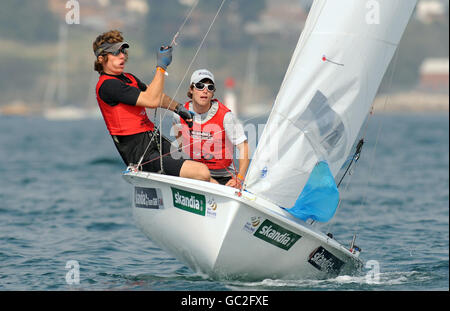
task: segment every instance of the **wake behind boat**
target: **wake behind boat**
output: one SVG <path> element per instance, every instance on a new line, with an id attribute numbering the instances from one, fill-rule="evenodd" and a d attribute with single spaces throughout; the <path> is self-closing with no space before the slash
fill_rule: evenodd
<path id="1" fill-rule="evenodd" d="M 150 239 L 196 271 L 206 273 L 215 278 L 242 278 L 247 280 L 268 278 L 287 279 L 319 279 L 357 272 L 362 266 L 357 247 L 346 248 L 335 240 L 314 228 L 311 222 L 328 222 L 334 215 L 339 203 L 339 194 L 335 180 L 349 156 L 362 126 L 369 112 L 382 79 L 391 60 L 416 4 L 416 0 L 382 0 L 372 1 L 350 0 L 315 0 L 312 7 L 265 128 L 255 152 L 241 191 L 232 188 L 199 181 L 139 171 L 136 167 L 130 167 L 123 177 L 133 185 L 133 211 L 137 224 Z M 362 145 L 358 144 L 356 157 Z"/>

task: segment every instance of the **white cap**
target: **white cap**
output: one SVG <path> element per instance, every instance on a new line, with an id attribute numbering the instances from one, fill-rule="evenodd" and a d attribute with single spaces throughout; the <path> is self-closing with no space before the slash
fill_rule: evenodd
<path id="1" fill-rule="evenodd" d="M 194 83 L 200 82 L 202 80 L 206 78 L 211 80 L 214 84 L 215 83 L 214 79 L 214 75 L 209 71 L 205 69 L 199 69 L 194 72 L 191 77 L 191 84 Z"/>

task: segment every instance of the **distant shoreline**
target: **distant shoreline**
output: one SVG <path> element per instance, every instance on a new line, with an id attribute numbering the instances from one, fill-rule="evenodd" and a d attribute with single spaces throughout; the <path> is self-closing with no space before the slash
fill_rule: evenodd
<path id="1" fill-rule="evenodd" d="M 413 92 L 391 94 L 389 95 L 383 95 L 377 96 L 374 102 L 374 112 L 380 113 L 403 112 L 422 112 L 426 113 L 447 112 L 449 111 L 449 94 L 442 94 L 426 93 L 413 91 Z"/>
<path id="2" fill-rule="evenodd" d="M 414 91 L 412 92 L 398 93 L 387 95 L 380 95 L 375 98 L 373 107 L 373 112 L 378 113 L 436 113 L 449 112 L 449 95 L 445 94 L 427 93 Z M 21 101 L 16 101 L 9 104 L 0 105 L 0 115 L 12 115 L 35 116 L 39 116 L 43 115 L 43 111 L 36 105 L 27 104 Z M 271 109 L 268 105 L 263 108 L 259 105 L 254 106 L 249 106 L 240 114 L 247 115 L 261 115 L 262 110 L 269 114 Z"/>

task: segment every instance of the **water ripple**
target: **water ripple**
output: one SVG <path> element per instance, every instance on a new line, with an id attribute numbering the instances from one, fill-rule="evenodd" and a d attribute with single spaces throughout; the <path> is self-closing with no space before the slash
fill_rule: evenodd
<path id="1" fill-rule="evenodd" d="M 357 233 L 357 244 L 363 249 L 361 257 L 365 263 L 372 259 L 379 263 L 380 270 L 377 278 L 367 279 L 370 267 L 355 276 L 341 276 L 325 280 L 262 280 L 258 282 L 232 281 L 219 281 L 195 272 L 157 247 L 135 225 L 131 208 L 131 187 L 121 176 L 124 165 L 105 129 L 103 121 L 48 122 L 43 119 L 0 117 L 0 129 L 9 135 L 0 135 L 0 155 L 4 161 L 0 165 L 2 176 L 0 187 L 0 290 L 178 290 L 182 291 L 211 290 L 226 291 L 230 290 L 293 291 L 365 290 L 370 291 L 448 290 L 449 272 L 449 181 L 448 116 L 374 116 L 367 130 L 367 142 L 357 166 L 350 177 L 345 178 L 346 190 L 341 193 L 342 202 L 334 219 L 321 227 L 346 245 L 350 243 L 353 233 Z M 70 286 L 66 282 L 66 262 L 76 260 L 80 267 L 80 285 Z M 378 141 L 378 127 L 372 126 L 382 119 L 384 125 Z M 14 161 L 8 160 L 13 153 Z"/>

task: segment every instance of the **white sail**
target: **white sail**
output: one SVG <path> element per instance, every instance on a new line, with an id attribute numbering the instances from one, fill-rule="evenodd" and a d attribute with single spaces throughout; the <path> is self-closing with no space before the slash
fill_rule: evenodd
<path id="1" fill-rule="evenodd" d="M 267 124 L 261 137 L 246 178 L 246 189 L 286 208 L 292 207 L 302 191 L 314 167 L 319 161 L 326 160 L 333 176 L 337 174 L 350 152 L 359 131 L 369 111 L 382 79 L 391 60 L 416 4 L 416 0 L 316 0 L 311 8 L 305 28 L 301 35 Z"/>

